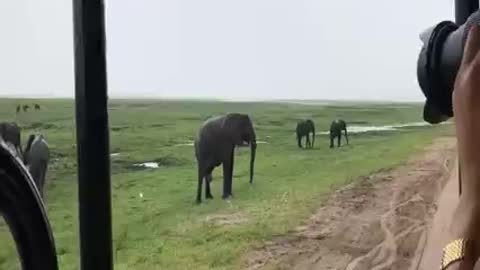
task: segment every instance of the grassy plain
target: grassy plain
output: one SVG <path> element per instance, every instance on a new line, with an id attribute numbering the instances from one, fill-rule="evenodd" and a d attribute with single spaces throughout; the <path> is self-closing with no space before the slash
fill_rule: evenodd
<path id="1" fill-rule="evenodd" d="M 332 119 L 342 118 L 352 125 L 380 125 L 421 121 L 422 104 L 363 104 L 348 103 L 340 104 L 242 103 L 144 100 L 111 100 L 109 106 L 111 133 L 111 153 L 120 153 L 111 157 L 112 173 L 112 201 L 115 269 L 169 269 L 240 269 L 242 264 L 241 255 L 276 235 L 283 234 L 302 223 L 321 203 L 324 196 L 333 189 L 377 170 L 399 164 L 437 137 L 451 133 L 450 125 L 405 128 L 397 132 L 371 132 L 351 135 L 351 145 L 330 150 L 327 135 L 317 136 L 314 150 L 299 150 L 296 145 L 294 131 L 297 119 L 314 118 L 318 132 L 327 130 Z M 22 140 L 35 131 L 45 134 L 51 147 L 52 159 L 47 176 L 47 207 L 54 234 L 61 270 L 79 269 L 79 250 L 78 225 L 74 107 L 73 100 L 36 100 L 43 107 L 40 112 L 14 113 L 17 102 L 32 104 L 33 100 L 5 100 L 0 100 L 0 120 L 17 120 L 23 129 Z M 249 112 L 252 116 L 259 140 L 268 142 L 258 145 L 255 182 L 252 186 L 248 184 L 248 149 L 238 149 L 236 156 L 234 174 L 234 199 L 228 202 L 221 200 L 221 169 L 214 170 L 213 193 L 215 199 L 199 205 L 194 204 L 196 184 L 196 167 L 192 146 L 186 145 L 193 139 L 200 124 L 208 117 L 227 112 Z M 0 227 L 0 269 L 18 269 L 15 250 L 6 227 Z M 154 160 L 161 165 L 156 169 L 137 169 L 132 164 Z"/>

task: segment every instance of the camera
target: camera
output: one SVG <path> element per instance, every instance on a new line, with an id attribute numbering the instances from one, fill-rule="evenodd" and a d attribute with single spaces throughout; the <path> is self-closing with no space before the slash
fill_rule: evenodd
<path id="1" fill-rule="evenodd" d="M 470 28 L 475 24 L 480 23 L 480 11 L 477 10 L 471 14 L 462 26 L 450 21 L 443 21 L 434 26 L 429 28 L 420 34 L 420 38 L 423 43 L 417 62 L 417 78 L 421 89 L 426 98 L 423 114 L 424 120 L 432 124 L 436 124 L 444 121 L 453 116 L 452 101 L 452 94 L 457 73 L 462 60 L 464 47 Z"/>

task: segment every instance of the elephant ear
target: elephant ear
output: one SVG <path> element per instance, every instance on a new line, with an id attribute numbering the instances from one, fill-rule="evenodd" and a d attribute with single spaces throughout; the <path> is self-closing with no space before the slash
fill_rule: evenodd
<path id="1" fill-rule="evenodd" d="M 224 121 L 223 127 L 227 135 L 231 140 L 233 144 L 237 145 L 241 145 L 243 143 L 242 134 L 244 133 L 245 125 L 246 120 L 248 116 L 236 113 L 226 114 Z"/>

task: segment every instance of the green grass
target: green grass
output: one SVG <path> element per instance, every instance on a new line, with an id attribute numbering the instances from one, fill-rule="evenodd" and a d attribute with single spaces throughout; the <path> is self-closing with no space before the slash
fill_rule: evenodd
<path id="1" fill-rule="evenodd" d="M 443 126 L 407 128 L 399 132 L 380 132 L 351 135 L 351 145 L 329 150 L 327 136 L 317 136 L 315 150 L 299 150 L 296 146 L 294 131 L 297 120 L 309 117 L 314 119 L 318 131 L 327 130 L 331 120 L 338 117 L 361 125 L 378 125 L 421 121 L 422 108 L 420 104 L 345 104 L 321 106 L 276 103 L 234 103 L 175 101 L 114 100 L 110 102 L 111 152 L 120 152 L 119 156 L 112 157 L 112 202 L 115 269 L 241 269 L 241 256 L 265 240 L 284 233 L 305 221 L 309 214 L 320 205 L 325 194 L 335 188 L 374 171 L 399 164 L 437 137 L 451 133 L 451 126 Z M 79 261 L 78 223 L 74 121 L 74 106 L 71 100 L 38 100 L 44 108 L 41 112 L 22 113 L 16 117 L 14 112 L 17 102 L 28 102 L 4 99 L 0 101 L 0 119 L 17 121 L 23 128 L 22 141 L 32 132 L 36 130 L 45 134 L 52 149 L 53 158 L 47 177 L 47 194 L 48 216 L 52 224 L 61 270 L 78 269 Z M 258 145 L 255 184 L 248 185 L 248 149 L 237 150 L 234 174 L 234 199 L 229 202 L 221 200 L 221 167 L 214 170 L 213 191 L 214 199 L 195 206 L 196 174 L 194 154 L 192 146 L 175 146 L 193 140 L 200 123 L 210 116 L 227 112 L 249 112 L 252 116 L 259 139 L 269 143 Z M 13 243 L 5 227 L 0 227 L 0 269 L 16 269 L 17 260 Z M 163 165 L 159 169 L 133 170 L 132 163 L 157 160 Z M 234 224 L 221 224 L 222 219 Z"/>

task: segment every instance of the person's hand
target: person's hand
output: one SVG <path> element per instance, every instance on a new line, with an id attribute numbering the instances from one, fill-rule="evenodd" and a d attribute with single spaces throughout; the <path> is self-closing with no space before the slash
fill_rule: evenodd
<path id="1" fill-rule="evenodd" d="M 473 269 L 475 263 L 480 254 L 480 26 L 474 25 L 471 29 L 468 36 L 464 50 L 462 61 L 455 83 L 455 87 L 452 98 L 457 139 L 458 155 L 461 173 L 462 194 L 454 214 L 451 226 L 451 241 L 460 238 L 467 240 L 472 241 L 466 251 L 466 258 L 463 260 L 451 265 L 447 270 L 460 269 Z"/>

